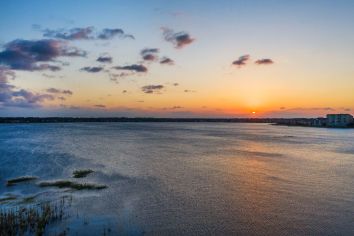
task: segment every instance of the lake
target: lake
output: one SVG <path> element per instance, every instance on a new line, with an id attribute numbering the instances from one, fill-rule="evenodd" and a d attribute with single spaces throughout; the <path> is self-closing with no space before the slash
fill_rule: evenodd
<path id="1" fill-rule="evenodd" d="M 225 123 L 74 123 L 58 124 L 0 124 L 0 196 L 15 195 L 17 200 L 0 203 L 0 209 L 29 204 L 18 202 L 22 197 L 35 196 L 35 202 L 70 195 L 72 202 L 68 215 L 64 220 L 49 227 L 46 232 L 56 233 L 68 226 L 68 235 L 98 235 L 104 231 L 112 235 L 248 235 L 354 235 L 354 130 L 275 126 L 268 124 Z M 72 172 L 79 169 L 91 169 L 95 172 L 76 181 L 108 185 L 106 189 L 74 191 L 66 189 L 38 187 L 38 181 L 73 180 Z M 26 175 L 39 177 L 35 182 L 18 184 L 10 187 L 6 186 L 6 180 Z"/>

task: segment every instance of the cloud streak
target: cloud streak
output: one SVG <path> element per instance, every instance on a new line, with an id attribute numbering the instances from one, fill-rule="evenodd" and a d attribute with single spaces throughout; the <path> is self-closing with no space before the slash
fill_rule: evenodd
<path id="1" fill-rule="evenodd" d="M 103 63 L 112 63 L 113 60 L 112 57 L 108 56 L 101 56 L 97 58 L 96 61 Z"/>
<path id="2" fill-rule="evenodd" d="M 162 85 L 145 85 L 147 86 L 143 86 L 141 89 L 143 92 L 147 94 L 160 93 L 160 91 L 165 87 Z"/>
<path id="3" fill-rule="evenodd" d="M 62 90 L 54 88 L 50 88 L 46 89 L 46 92 L 56 94 L 71 95 L 73 95 L 73 92 L 70 90 Z"/>
<path id="4" fill-rule="evenodd" d="M 145 65 L 137 64 L 131 64 L 133 65 L 123 66 L 117 66 L 113 67 L 114 69 L 119 70 L 125 70 L 141 73 L 147 72 L 148 71 L 147 67 L 143 66 Z"/>
<path id="5" fill-rule="evenodd" d="M 83 40 L 94 39 L 94 36 L 92 35 L 94 28 L 92 27 L 86 27 L 84 28 L 74 28 L 67 30 L 62 29 L 56 30 L 45 29 L 43 33 L 44 38 L 45 37 L 61 39 L 68 40 Z"/>
<path id="6" fill-rule="evenodd" d="M 105 68 L 101 67 L 84 67 L 79 70 L 84 71 L 90 73 L 97 73 L 103 70 Z"/>
<path id="7" fill-rule="evenodd" d="M 60 39 L 65 40 L 110 40 L 117 37 L 118 38 L 129 38 L 134 39 L 134 35 L 126 34 L 122 29 L 118 28 L 106 28 L 100 31 L 96 31 L 94 27 L 90 26 L 88 27 L 75 28 L 67 29 L 55 29 L 57 30 L 47 29 L 43 30 L 43 35 L 44 37 Z"/>
<path id="8" fill-rule="evenodd" d="M 260 59 L 255 62 L 256 64 L 261 65 L 269 65 L 274 63 L 275 62 L 271 59 L 267 58 L 263 59 Z"/>

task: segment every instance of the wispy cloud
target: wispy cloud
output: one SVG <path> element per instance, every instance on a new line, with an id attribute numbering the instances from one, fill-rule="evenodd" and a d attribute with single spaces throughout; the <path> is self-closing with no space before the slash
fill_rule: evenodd
<path id="1" fill-rule="evenodd" d="M 73 95 L 73 92 L 70 90 L 64 90 L 53 88 L 49 88 L 45 90 L 47 91 L 46 92 L 50 93 L 59 94 L 69 95 Z"/>
<path id="2" fill-rule="evenodd" d="M 167 42 L 171 42 L 176 48 L 183 48 L 183 47 L 192 43 L 196 40 L 195 39 L 191 37 L 189 33 L 183 31 L 179 32 L 175 32 L 171 29 L 164 27 L 160 28 L 162 29 L 164 38 Z"/>
<path id="3" fill-rule="evenodd" d="M 41 93 L 36 93 L 23 89 L 19 89 L 13 85 L 9 84 L 9 80 L 14 80 L 15 76 L 14 72 L 10 71 L 6 68 L 0 66 L 0 107 L 18 107 L 27 108 L 40 107 L 41 103 L 47 100 L 54 100 L 55 96 L 49 94 Z"/>
<path id="4" fill-rule="evenodd" d="M 146 48 L 142 50 L 141 49 L 140 55 L 142 56 L 143 60 L 148 61 L 153 61 L 157 60 L 158 56 L 156 55 L 159 53 L 159 49 L 157 48 Z"/>
<path id="5" fill-rule="evenodd" d="M 274 63 L 275 62 L 271 59 L 267 58 L 263 59 L 260 59 L 255 62 L 256 64 L 261 65 L 269 65 Z"/>
<path id="6" fill-rule="evenodd" d="M 162 85 L 145 85 L 147 86 L 143 86 L 141 89 L 143 92 L 147 94 L 160 93 L 160 91 L 165 87 Z"/>
<path id="7" fill-rule="evenodd" d="M 91 73 L 97 73 L 103 70 L 105 68 L 101 67 L 84 67 L 79 70 L 84 71 Z"/>
<path id="8" fill-rule="evenodd" d="M 105 28 L 98 34 L 97 38 L 103 40 L 107 40 L 111 39 L 115 37 L 126 38 L 135 39 L 135 37 L 133 35 L 129 34 L 125 34 L 125 33 L 122 29 L 116 28 L 111 29 L 109 28 Z"/>
<path id="9" fill-rule="evenodd" d="M 245 55 L 241 56 L 236 60 L 232 62 L 232 64 L 238 66 L 238 67 L 242 67 L 242 66 L 246 65 L 247 61 L 251 58 L 250 57 L 249 55 Z"/>
<path id="10" fill-rule="evenodd" d="M 123 66 L 117 66 L 113 67 L 114 69 L 121 70 L 127 70 L 137 72 L 146 72 L 148 71 L 147 67 L 143 66 L 145 65 L 137 64 L 131 64 L 133 65 Z"/>
<path id="11" fill-rule="evenodd" d="M 65 29 L 61 29 L 55 30 L 45 29 L 43 32 L 43 36 L 46 37 L 62 39 L 67 40 L 85 40 L 94 39 L 93 30 L 95 29 L 92 27 L 85 27 L 83 28 L 74 28 L 66 30 Z"/>
<path id="12" fill-rule="evenodd" d="M 65 40 L 108 40 L 112 39 L 116 37 L 121 38 L 129 38 L 134 39 L 134 35 L 126 34 L 122 29 L 118 28 L 106 28 L 100 31 L 96 31 L 94 27 L 90 26 L 88 27 L 75 28 L 67 29 L 62 29 L 64 28 L 54 30 L 50 29 L 44 29 L 43 31 L 43 35 L 44 37 L 60 39 Z"/>
<path id="13" fill-rule="evenodd" d="M 111 56 L 104 55 L 106 56 L 101 56 L 96 59 L 96 61 L 103 63 L 112 63 L 113 60 Z"/>
<path id="14" fill-rule="evenodd" d="M 174 61 L 171 59 L 167 57 L 163 57 L 160 61 L 160 64 L 173 65 L 174 65 Z"/>

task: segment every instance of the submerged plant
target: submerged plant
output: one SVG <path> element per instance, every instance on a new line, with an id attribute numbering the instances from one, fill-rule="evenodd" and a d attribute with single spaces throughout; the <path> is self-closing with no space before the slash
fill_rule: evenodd
<path id="1" fill-rule="evenodd" d="M 7 202 L 12 200 L 16 200 L 18 198 L 14 195 L 7 195 L 9 196 L 1 197 L 0 198 L 0 203 Z"/>
<path id="2" fill-rule="evenodd" d="M 7 180 L 7 184 L 5 185 L 10 186 L 17 184 L 18 183 L 31 181 L 36 179 L 39 177 L 33 176 L 22 176 L 20 177 L 19 177 Z"/>
<path id="3" fill-rule="evenodd" d="M 60 181 L 48 182 L 42 182 L 38 185 L 41 187 L 52 187 L 65 188 L 69 188 L 77 190 L 98 190 L 103 189 L 108 187 L 105 185 L 99 185 L 91 183 L 80 183 L 64 180 L 58 180 Z"/>
<path id="4" fill-rule="evenodd" d="M 75 170 L 73 173 L 73 177 L 76 178 L 81 178 L 85 177 L 91 173 L 95 172 L 94 171 L 90 169 L 85 169 L 83 170 Z"/>

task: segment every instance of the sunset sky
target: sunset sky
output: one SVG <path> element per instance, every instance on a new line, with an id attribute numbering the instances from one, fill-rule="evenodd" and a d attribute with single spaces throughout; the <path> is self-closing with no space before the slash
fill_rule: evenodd
<path id="1" fill-rule="evenodd" d="M 303 117 L 320 116 L 334 112 L 354 114 L 354 0 L 316 0 L 284 1 L 189 0 L 169 1 L 165 0 L 85 1 L 12 0 L 0 2 L 1 15 L 0 30 L 0 116 L 112 116 L 197 117 Z"/>

